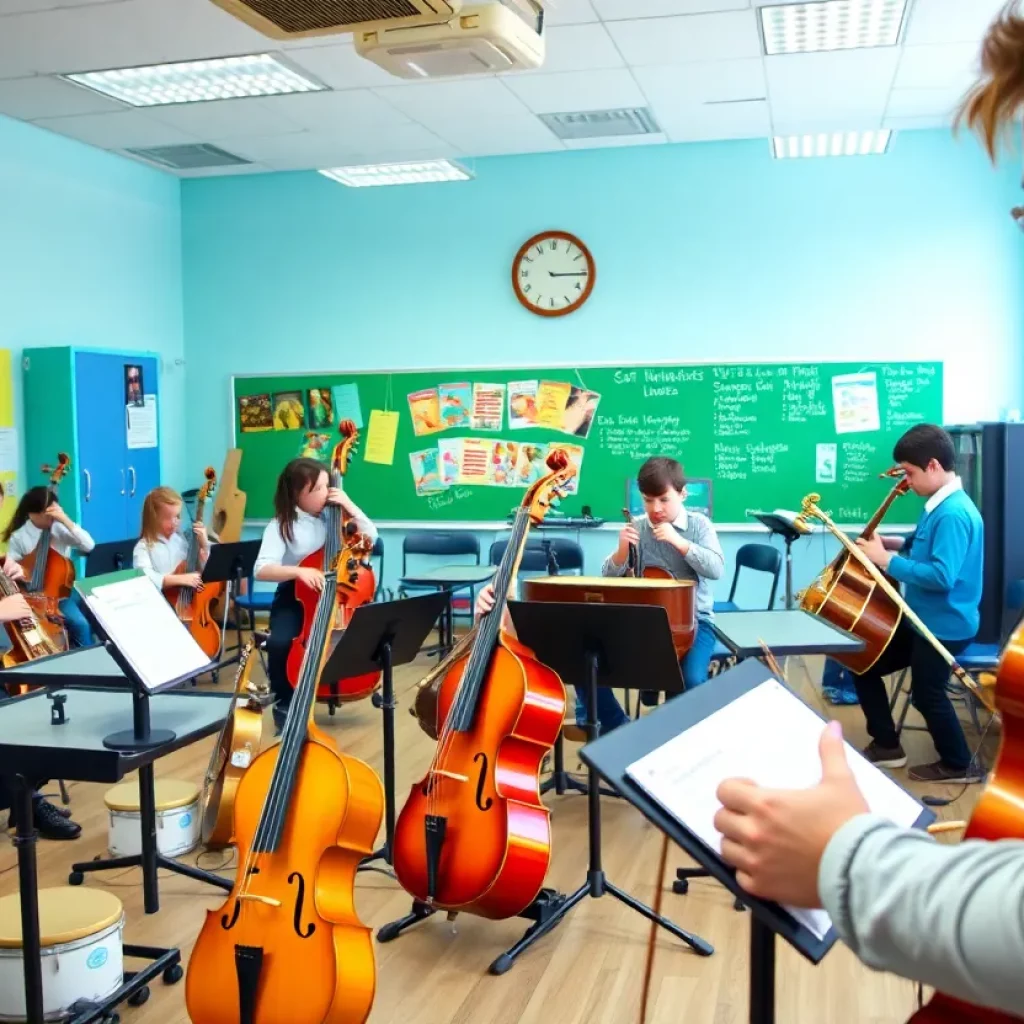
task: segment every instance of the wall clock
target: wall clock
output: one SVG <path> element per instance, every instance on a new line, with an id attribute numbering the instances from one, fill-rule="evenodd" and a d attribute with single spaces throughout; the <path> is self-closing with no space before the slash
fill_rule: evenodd
<path id="1" fill-rule="evenodd" d="M 536 235 L 523 244 L 513 261 L 512 278 L 515 293 L 522 305 L 535 314 L 550 317 L 564 316 L 577 310 L 587 301 L 593 289 L 596 277 L 596 266 L 592 255 L 583 242 L 574 235 L 560 231 L 545 231 Z"/>

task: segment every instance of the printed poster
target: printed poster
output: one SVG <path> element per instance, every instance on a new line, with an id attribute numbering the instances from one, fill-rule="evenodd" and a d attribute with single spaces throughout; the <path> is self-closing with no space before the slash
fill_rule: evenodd
<path id="1" fill-rule="evenodd" d="M 816 473 L 815 478 L 817 483 L 835 483 L 837 475 L 837 455 L 838 445 L 834 443 L 817 443 L 816 448 Z"/>
<path id="2" fill-rule="evenodd" d="M 513 382 L 508 385 L 508 394 L 509 428 L 513 430 L 531 428 L 539 425 L 537 405 L 538 381 L 529 381 Z"/>
<path id="3" fill-rule="evenodd" d="M 128 449 L 154 448 L 158 445 L 157 395 L 149 394 L 144 396 L 144 404 L 140 406 L 130 405 L 126 406 L 126 443 Z"/>
<path id="4" fill-rule="evenodd" d="M 519 446 L 517 442 L 494 441 L 492 454 L 493 474 L 493 483 L 497 486 L 507 487 L 512 486 L 517 486 L 515 475 L 515 467 Z"/>
<path id="5" fill-rule="evenodd" d="M 440 411 L 440 402 L 437 388 L 431 388 L 408 394 L 408 402 L 412 419 L 414 435 L 421 436 L 436 433 L 444 429 Z"/>
<path id="6" fill-rule="evenodd" d="M 299 457 L 315 459 L 329 466 L 333 452 L 333 440 L 331 434 L 319 432 L 307 431 L 303 435 L 299 445 L 298 452 Z"/>
<path id="7" fill-rule="evenodd" d="M 313 388 L 306 391 L 308 418 L 308 426 L 316 431 L 332 425 L 334 421 L 333 405 L 331 392 L 329 388 Z"/>
<path id="8" fill-rule="evenodd" d="M 239 396 L 238 400 L 240 428 L 242 433 L 268 431 L 274 429 L 274 420 L 271 397 L 269 393 L 246 396 Z"/>
<path id="9" fill-rule="evenodd" d="M 568 397 L 561 427 L 563 432 L 581 438 L 587 438 L 589 433 L 601 398 L 600 394 L 578 387 L 572 386 Z"/>
<path id="10" fill-rule="evenodd" d="M 370 412 L 364 461 L 370 463 L 385 465 L 393 465 L 400 414 L 396 411 L 387 411 L 375 409 Z"/>
<path id="11" fill-rule="evenodd" d="M 546 445 L 534 443 L 524 443 L 519 446 L 515 467 L 515 486 L 528 487 L 547 474 L 548 470 L 545 461 L 548 450 Z"/>
<path id="12" fill-rule="evenodd" d="M 462 438 L 458 439 L 441 439 L 438 443 L 439 468 L 442 485 L 446 488 L 455 485 L 458 481 L 460 472 L 462 452 Z"/>
<path id="13" fill-rule="evenodd" d="M 832 378 L 832 390 L 836 433 L 841 434 L 859 432 L 876 431 L 880 429 L 877 377 L 875 372 L 840 375 Z"/>
<path id="14" fill-rule="evenodd" d="M 273 405 L 274 411 L 273 424 L 275 430 L 299 430 L 305 425 L 305 410 L 303 405 L 301 393 L 298 391 L 276 392 L 273 397 Z"/>
<path id="15" fill-rule="evenodd" d="M 361 430 L 364 425 L 359 398 L 358 385 L 353 383 L 332 386 L 331 395 L 336 422 L 341 423 L 349 419 L 355 424 L 356 428 Z"/>
<path id="16" fill-rule="evenodd" d="M 471 417 L 471 428 L 476 431 L 501 431 L 503 424 L 505 396 L 505 384 L 474 383 L 473 388 L 473 401 Z"/>
<path id="17" fill-rule="evenodd" d="M 575 444 L 559 442 L 553 442 L 548 447 L 548 453 L 557 450 L 563 451 L 567 456 L 570 462 L 576 469 L 576 474 L 569 482 L 564 489 L 565 493 L 571 495 L 578 493 L 579 489 L 584 451 L 583 447 Z M 548 471 L 546 465 L 544 471 Z"/>
<path id="18" fill-rule="evenodd" d="M 474 438 L 463 438 L 462 443 L 462 452 L 458 483 L 468 485 L 487 485 L 493 483 L 494 477 L 494 469 L 493 458 L 494 442 L 489 440 Z"/>
<path id="19" fill-rule="evenodd" d="M 409 456 L 416 493 L 420 495 L 435 493 L 444 489 L 439 468 L 439 455 L 437 447 L 411 453 Z"/>
<path id="20" fill-rule="evenodd" d="M 470 415 L 472 404 L 472 386 L 468 383 L 442 384 L 438 386 L 438 393 L 441 421 L 444 429 L 468 428 L 470 424 Z"/>
<path id="21" fill-rule="evenodd" d="M 538 425 L 557 430 L 562 430 L 567 405 L 572 386 L 567 382 L 541 381 L 538 389 L 536 401 Z"/>

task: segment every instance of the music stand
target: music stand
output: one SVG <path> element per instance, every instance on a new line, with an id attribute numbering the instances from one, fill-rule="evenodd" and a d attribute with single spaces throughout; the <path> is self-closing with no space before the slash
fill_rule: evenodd
<path id="1" fill-rule="evenodd" d="M 132 567 L 134 548 L 137 543 L 137 538 L 130 538 L 96 545 L 86 557 L 85 572 L 86 577 L 101 575 Z"/>
<path id="2" fill-rule="evenodd" d="M 539 661 L 559 674 L 564 682 L 586 692 L 588 743 L 597 740 L 599 733 L 596 711 L 598 687 L 663 690 L 668 696 L 682 692 L 683 682 L 666 610 L 657 606 L 522 602 L 510 601 L 508 606 L 519 640 L 533 651 Z M 562 903 L 552 915 L 538 927 L 533 928 L 491 966 L 492 973 L 505 973 L 524 950 L 557 925 L 584 897 L 599 898 L 608 894 L 682 940 L 699 955 L 710 956 L 714 948 L 702 939 L 683 930 L 606 879 L 601 856 L 601 812 L 599 782 L 593 767 L 588 767 L 589 864 L 586 881 Z"/>
<path id="3" fill-rule="evenodd" d="M 361 862 L 360 869 L 368 867 L 374 860 L 384 860 L 387 865 L 392 865 L 396 813 L 395 798 L 395 732 L 394 713 L 397 706 L 394 695 L 393 667 L 414 661 L 448 602 L 448 596 L 444 591 L 390 602 L 367 603 L 356 608 L 349 623 L 321 672 L 319 686 L 328 685 L 343 679 L 379 671 L 382 675 L 382 696 L 385 811 L 385 844 Z"/>
<path id="4" fill-rule="evenodd" d="M 235 595 L 240 594 L 243 581 L 252 575 L 261 544 L 260 539 L 230 543 L 218 543 L 211 545 L 208 559 L 202 571 L 202 579 L 204 583 L 218 583 L 223 582 L 231 584 Z M 238 651 L 242 651 L 242 630 L 240 618 L 236 613 L 236 627 Z M 225 603 L 222 627 L 226 628 L 228 609 L 228 602 L 225 594 Z M 220 654 L 223 655 L 223 641 Z"/>
<path id="5" fill-rule="evenodd" d="M 791 522 L 779 515 L 770 513 L 751 513 L 752 516 L 768 528 L 770 535 L 779 535 L 783 539 L 785 547 L 785 571 L 786 575 L 785 584 L 786 588 L 785 607 L 788 611 L 793 608 L 792 554 L 791 549 L 794 542 L 807 534 L 796 529 Z"/>

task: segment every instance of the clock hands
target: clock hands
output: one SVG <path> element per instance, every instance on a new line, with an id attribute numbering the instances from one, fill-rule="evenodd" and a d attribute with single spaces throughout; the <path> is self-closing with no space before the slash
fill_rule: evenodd
<path id="1" fill-rule="evenodd" d="M 549 276 L 556 278 L 563 277 L 583 277 L 588 276 L 588 271 L 578 272 L 558 272 L 548 271 Z"/>

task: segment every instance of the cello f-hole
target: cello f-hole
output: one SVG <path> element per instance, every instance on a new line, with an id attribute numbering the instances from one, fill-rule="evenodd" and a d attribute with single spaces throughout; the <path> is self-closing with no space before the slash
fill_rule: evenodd
<path id="1" fill-rule="evenodd" d="M 221 925 L 224 930 L 231 930 L 235 925 L 239 917 L 241 904 L 241 900 L 236 900 L 232 914 L 229 921 L 228 915 L 226 913 L 221 916 Z"/>
<path id="2" fill-rule="evenodd" d="M 288 883 L 297 882 L 298 888 L 294 913 L 293 926 L 296 933 L 300 938 L 308 938 L 316 931 L 316 922 L 310 922 L 307 929 L 303 931 L 302 922 L 302 915 L 305 893 L 305 882 L 303 876 L 298 872 L 293 872 L 288 877 Z"/>
<path id="3" fill-rule="evenodd" d="M 474 756 L 473 762 L 482 761 L 475 798 L 477 807 L 484 812 L 489 811 L 493 805 L 493 800 L 490 796 L 483 800 L 484 787 L 486 782 L 488 766 L 488 759 L 486 753 L 481 751 Z"/>

